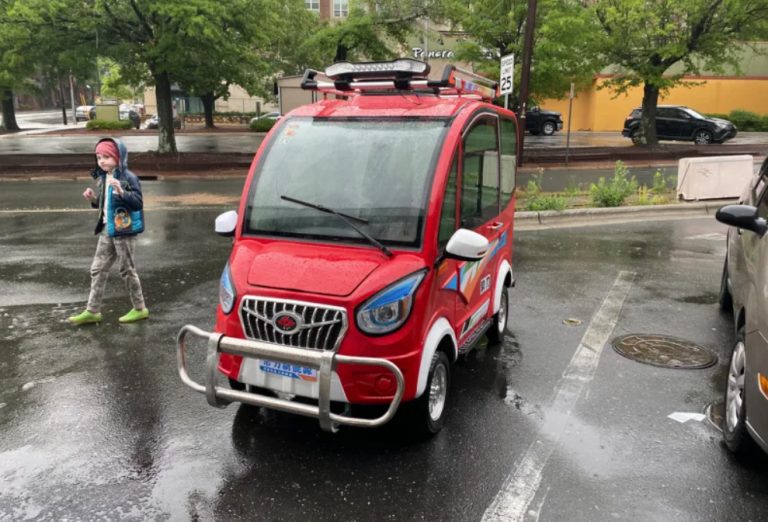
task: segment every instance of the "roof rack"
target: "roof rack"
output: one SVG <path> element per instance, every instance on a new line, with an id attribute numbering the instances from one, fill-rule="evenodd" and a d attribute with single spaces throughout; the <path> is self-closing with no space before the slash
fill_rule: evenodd
<path id="1" fill-rule="evenodd" d="M 433 91 L 436 95 L 451 95 L 476 97 L 485 101 L 491 101 L 498 96 L 498 83 L 477 74 L 449 64 L 445 66 L 441 80 L 428 80 L 430 68 L 429 64 L 416 60 L 404 58 L 386 62 L 338 62 L 326 68 L 324 73 L 309 68 L 305 71 L 300 88 L 340 96 L 348 96 L 353 93 L 371 90 L 395 90 L 400 91 L 405 90 L 424 89 Z M 321 74 L 326 77 L 327 81 L 319 81 L 315 78 Z"/>

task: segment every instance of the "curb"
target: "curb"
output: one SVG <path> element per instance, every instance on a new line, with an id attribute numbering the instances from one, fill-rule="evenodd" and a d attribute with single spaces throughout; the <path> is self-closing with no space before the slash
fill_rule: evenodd
<path id="1" fill-rule="evenodd" d="M 584 225 L 590 223 L 595 225 L 621 222 L 689 218 L 713 216 L 718 209 L 725 205 L 736 203 L 738 199 L 720 199 L 713 200 L 661 205 L 633 206 L 610 208 L 595 208 L 569 209 L 561 211 L 515 211 L 515 229 L 555 228 L 561 228 Z"/>

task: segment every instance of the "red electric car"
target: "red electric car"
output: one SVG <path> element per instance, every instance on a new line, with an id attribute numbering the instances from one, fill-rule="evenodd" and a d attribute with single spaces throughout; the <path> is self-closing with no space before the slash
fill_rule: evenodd
<path id="1" fill-rule="evenodd" d="M 179 373 L 184 383 L 207 396 L 208 403 L 220 407 L 239 402 L 317 418 L 322 429 L 334 432 L 341 424 L 368 428 L 386 423 L 400 410 L 413 417 L 411 427 L 430 435 L 439 431 L 444 424 L 452 363 L 484 334 L 497 343 L 504 336 L 508 313 L 508 290 L 514 283 L 512 256 L 518 123 L 513 113 L 490 102 L 497 96 L 496 83 L 449 65 L 440 79 L 429 79 L 429 64 L 403 58 L 392 62 L 336 63 L 322 73 L 307 70 L 301 87 L 321 92 L 325 99 L 293 110 L 278 121 L 259 148 L 251 166 L 238 212 L 230 211 L 216 218 L 216 232 L 235 237 L 231 254 L 222 274 L 215 332 L 207 332 L 189 324 L 180 330 L 177 345 Z M 205 384 L 192 380 L 187 371 L 187 339 L 190 334 L 207 340 L 208 352 Z M 218 374 L 227 376 L 230 387 L 219 385 Z M 355 405 L 379 405 L 378 410 Z"/>

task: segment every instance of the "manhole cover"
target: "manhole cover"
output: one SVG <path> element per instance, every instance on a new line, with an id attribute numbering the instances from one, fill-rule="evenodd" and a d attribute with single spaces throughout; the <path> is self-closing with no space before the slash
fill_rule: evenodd
<path id="1" fill-rule="evenodd" d="M 717 356 L 705 348 L 686 340 L 669 336 L 648 334 L 630 334 L 615 338 L 612 342 L 615 351 L 624 356 L 642 363 L 657 366 L 684 369 L 698 369 L 710 367 L 717 362 Z"/>

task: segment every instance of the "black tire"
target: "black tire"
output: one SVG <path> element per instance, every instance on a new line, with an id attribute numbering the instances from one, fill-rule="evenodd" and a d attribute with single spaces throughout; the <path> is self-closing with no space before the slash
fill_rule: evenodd
<path id="1" fill-rule="evenodd" d="M 632 143 L 636 145 L 640 145 L 642 142 L 641 143 L 640 131 L 637 127 L 630 132 L 630 137 L 632 141 Z"/>
<path id="2" fill-rule="evenodd" d="M 727 257 L 724 263 L 721 279 L 721 282 L 718 299 L 719 306 L 721 311 L 731 314 L 733 313 L 733 299 L 728 286 L 728 270 Z"/>
<path id="3" fill-rule="evenodd" d="M 746 427 L 746 418 L 747 410 L 744 386 L 746 375 L 746 351 L 744 326 L 738 331 L 731 356 L 724 398 L 725 409 L 723 423 L 723 440 L 727 448 L 741 459 L 753 455 L 757 449 L 757 445 L 752 439 Z"/>
<path id="4" fill-rule="evenodd" d="M 542 125 L 541 129 L 541 133 L 546 136 L 550 136 L 554 134 L 557 129 L 555 122 L 551 121 L 545 121 Z"/>
<path id="5" fill-rule="evenodd" d="M 503 342 L 506 332 L 506 324 L 509 313 L 509 303 L 508 288 L 505 286 L 502 291 L 499 311 L 494 316 L 493 321 L 486 335 L 490 344 L 499 344 Z"/>
<path id="6" fill-rule="evenodd" d="M 697 145 L 709 144 L 713 142 L 713 136 L 712 132 L 706 129 L 699 129 L 694 133 L 693 140 Z"/>
<path id="7" fill-rule="evenodd" d="M 438 350 L 433 356 L 424 393 L 411 404 L 411 426 L 416 426 L 418 435 L 430 437 L 438 433 L 444 426 L 447 410 L 448 392 L 450 388 L 450 365 L 446 354 Z"/>

